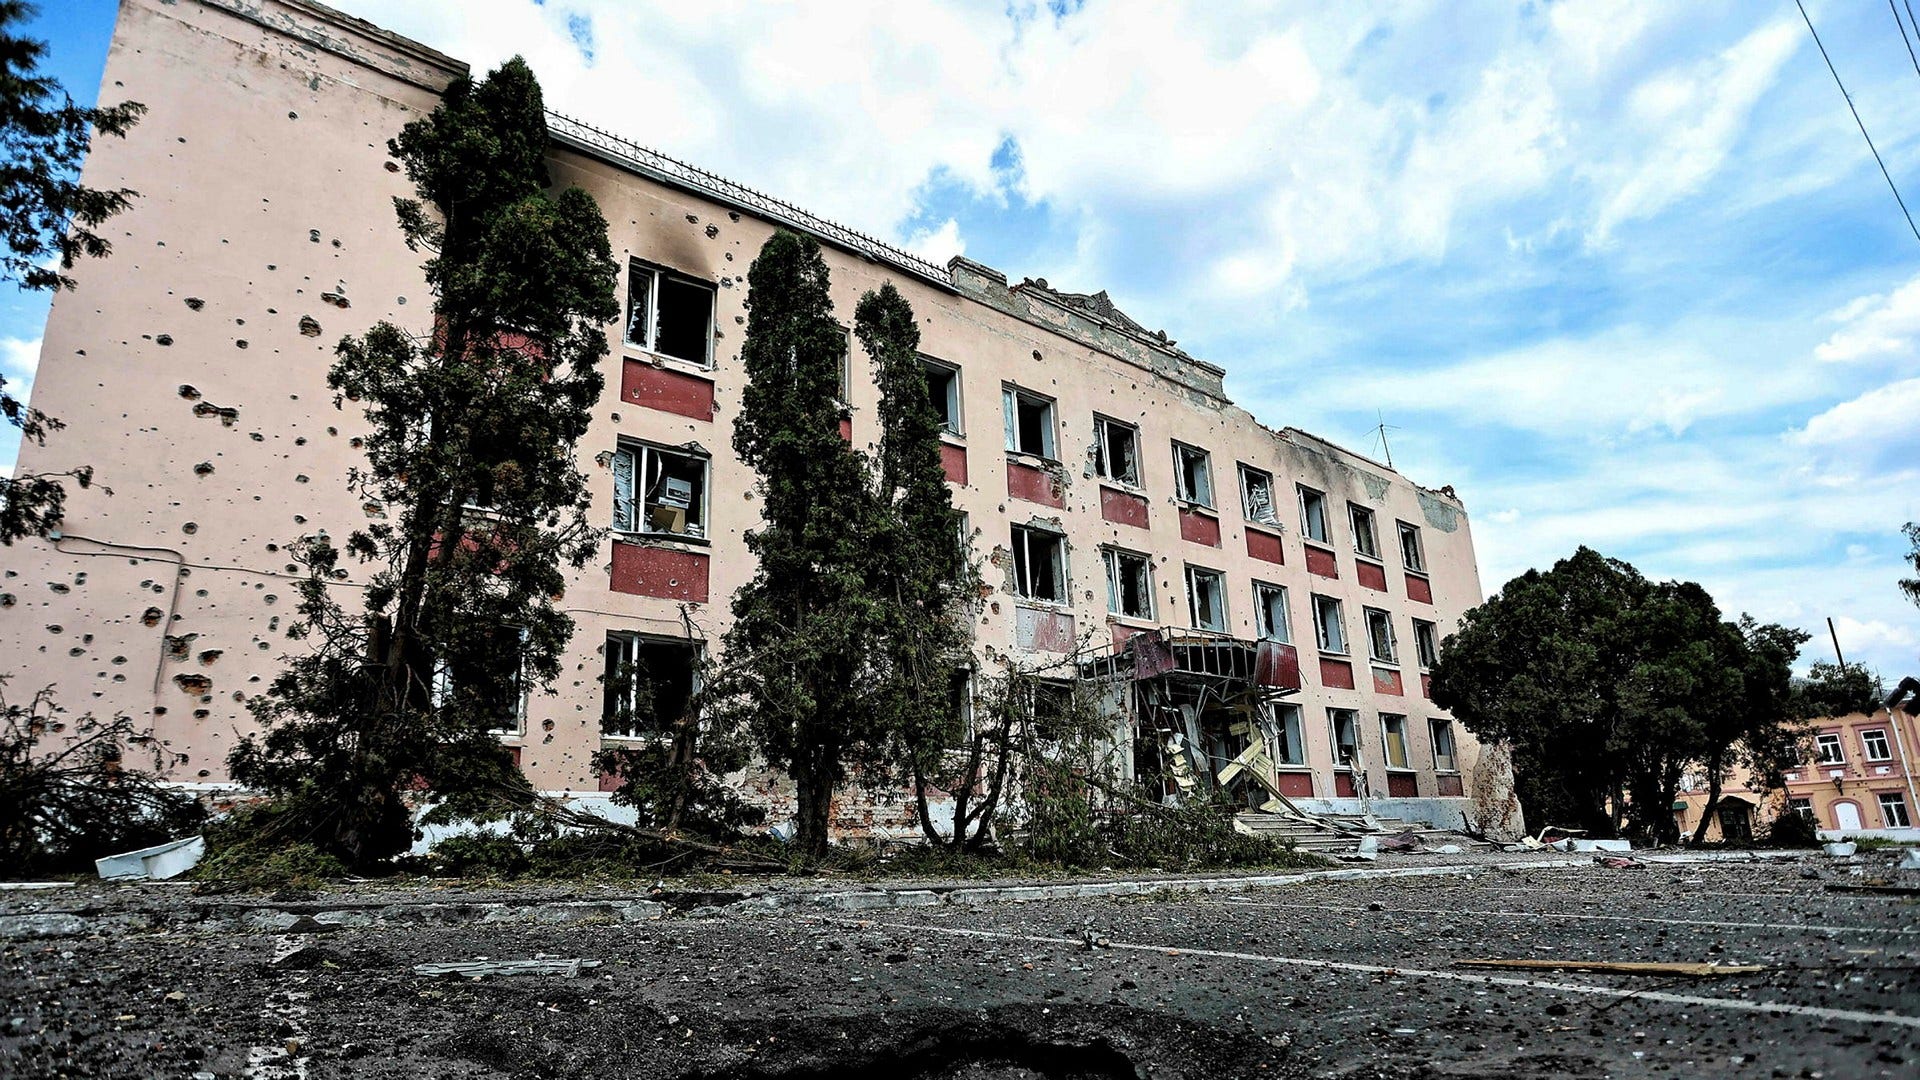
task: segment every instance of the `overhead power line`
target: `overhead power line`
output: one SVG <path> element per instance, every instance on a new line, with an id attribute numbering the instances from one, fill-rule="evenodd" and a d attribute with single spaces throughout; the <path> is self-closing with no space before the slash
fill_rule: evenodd
<path id="1" fill-rule="evenodd" d="M 1894 0 L 1888 0 L 1890 9 L 1894 15 L 1905 45 L 1917 75 L 1920 75 L 1920 56 L 1916 56 L 1914 41 L 1909 35 L 1906 22 L 1902 20 L 1899 7 L 1895 6 Z M 1909 18 L 1913 18 L 1910 0 L 1901 0 L 1906 4 Z M 1920 34 L 1920 22 L 1915 22 L 1915 32 Z"/>
<path id="2" fill-rule="evenodd" d="M 1916 224 L 1880 154 L 1871 139 L 1863 122 L 1807 13 L 1802 0 L 1796 0 L 1796 4 L 1837 86 L 1840 90 L 1876 162 L 1879 166 L 1916 240 L 1920 240 L 1920 226 Z"/>

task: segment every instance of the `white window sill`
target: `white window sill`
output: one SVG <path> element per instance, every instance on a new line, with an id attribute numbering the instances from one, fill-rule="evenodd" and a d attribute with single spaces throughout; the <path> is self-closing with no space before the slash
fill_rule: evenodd
<path id="1" fill-rule="evenodd" d="M 1130 615 L 1109 611 L 1107 615 L 1107 622 L 1114 624 L 1129 625 L 1144 629 L 1151 629 L 1157 626 L 1153 615 Z"/>
<path id="2" fill-rule="evenodd" d="M 714 364 L 696 362 L 654 351 L 630 342 L 622 342 L 621 354 L 624 359 L 630 359 L 660 367 L 698 376 L 712 382 L 716 368 Z"/>
<path id="3" fill-rule="evenodd" d="M 1272 532 L 1278 534 L 1284 534 L 1285 530 L 1283 525 L 1276 521 L 1268 521 L 1252 518 L 1244 518 L 1245 524 L 1258 530 Z"/>
<path id="4" fill-rule="evenodd" d="M 681 545 L 700 548 L 711 547 L 710 538 L 674 533 L 629 531 L 610 530 L 615 541 L 644 546 L 662 546 Z"/>
<path id="5" fill-rule="evenodd" d="M 1147 494 L 1143 486 L 1122 479 L 1095 475 L 1095 479 L 1100 485 L 1114 489 L 1123 493 L 1145 498 Z"/>
<path id="6" fill-rule="evenodd" d="M 1174 502 L 1180 509 L 1203 514 L 1213 517 L 1219 517 L 1218 510 L 1211 505 L 1175 496 Z"/>
<path id="7" fill-rule="evenodd" d="M 1008 448 L 1005 452 L 1008 462 L 1023 464 L 1042 469 L 1060 466 L 1060 460 L 1053 458 L 1049 458 L 1042 455 Z"/>
<path id="8" fill-rule="evenodd" d="M 1036 610 L 1072 614 L 1073 610 L 1070 601 L 1057 601 L 1034 597 L 1022 596 L 1015 594 L 1015 606 Z"/>

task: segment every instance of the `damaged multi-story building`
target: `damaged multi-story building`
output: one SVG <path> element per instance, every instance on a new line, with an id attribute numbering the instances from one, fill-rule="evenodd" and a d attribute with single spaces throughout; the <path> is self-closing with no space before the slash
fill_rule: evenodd
<path id="1" fill-rule="evenodd" d="M 1519 815 L 1504 754 L 1482 746 L 1431 701 L 1427 672 L 1440 641 L 1481 595 L 1468 516 L 1450 489 L 1421 488 L 1386 466 L 1297 429 L 1268 427 L 1226 398 L 1222 371 L 1126 316 L 1104 292 L 1082 295 L 956 257 L 942 266 L 601 130 L 551 115 L 551 175 L 597 198 L 622 267 L 623 319 L 608 327 L 607 390 L 578 458 L 596 486 L 596 521 L 609 530 L 601 557 L 573 576 L 560 605 L 578 625 L 562 679 L 502 710 L 500 735 L 537 788 L 591 798 L 603 786 L 590 761 L 601 748 L 651 736 L 619 725 L 603 679 L 610 665 L 642 659 L 663 713 L 696 696 L 696 662 L 728 626 L 727 600 L 754 570 L 742 537 L 758 523 L 752 473 L 732 454 L 730 420 L 742 396 L 745 269 L 775 228 L 810 234 L 826 247 L 836 309 L 848 323 L 859 295 L 892 281 L 918 314 L 930 392 L 943 417 L 945 469 L 990 586 L 976 630 L 982 674 L 1004 659 L 1107 680 L 1120 745 L 1173 754 L 1182 783 L 1245 790 L 1248 803 L 1510 828 Z M 304 0 L 123 0 L 101 100 L 141 100 L 150 111 L 125 140 L 102 140 L 84 170 L 88 185 L 141 192 L 112 224 L 113 256 L 81 264 L 48 321 L 32 404 L 69 425 L 43 446 L 22 447 L 22 472 L 94 465 L 101 489 L 74 491 L 59 533 L 8 551 L 0 639 L 18 684 L 55 685 L 69 709 L 125 713 L 151 725 L 178 783 L 220 785 L 230 747 L 254 725 L 245 703 L 281 668 L 299 571 L 287 545 L 321 530 L 337 538 L 385 512 L 348 492 L 363 422 L 325 387 L 335 341 L 382 321 L 419 326 L 431 309 L 418 262 L 395 227 L 392 200 L 411 192 L 385 144 L 466 66 L 425 46 Z M 858 447 L 875 441 L 877 392 L 857 345 L 845 379 L 845 434 Z M 909 826 L 869 810 L 842 825 Z M 780 800 L 780 780 L 747 778 L 762 799 Z"/>

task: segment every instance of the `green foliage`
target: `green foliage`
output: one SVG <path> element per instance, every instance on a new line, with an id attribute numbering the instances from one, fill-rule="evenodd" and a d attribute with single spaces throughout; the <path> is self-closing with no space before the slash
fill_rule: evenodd
<path id="1" fill-rule="evenodd" d="M 134 102 L 95 108 L 77 107 L 55 79 L 38 70 L 47 53 L 45 43 L 20 36 L 16 31 L 35 8 L 22 0 L 0 0 L 0 148 L 5 148 L 0 183 L 0 279 L 28 290 L 73 289 L 75 282 L 68 274 L 80 258 L 107 257 L 112 245 L 99 231 L 107 220 L 127 208 L 137 193 L 129 189 L 93 189 L 80 184 L 80 170 L 95 134 L 122 138 L 146 110 Z M 84 488 L 93 482 L 90 466 L 59 473 L 0 476 L 0 545 L 28 535 L 43 535 L 61 521 L 67 478 Z M 21 439 L 39 444 L 64 424 L 8 394 L 0 376 L 0 417 L 19 430 Z M 57 269 L 45 264 L 57 255 Z"/>
<path id="2" fill-rule="evenodd" d="M 197 831 L 205 815 L 195 797 L 163 786 L 154 775 L 163 763 L 162 746 L 123 715 L 103 720 L 87 714 L 70 720 L 46 689 L 23 703 L 5 697 L 6 677 L 0 675 L 0 875 L 90 872 L 94 859 L 152 845 Z"/>
<path id="3" fill-rule="evenodd" d="M 639 825 L 669 832 L 687 831 L 717 839 L 728 838 L 744 827 L 759 825 L 765 819 L 765 809 L 747 804 L 723 777 L 748 765 L 749 749 L 737 731 L 719 730 L 703 717 L 703 694 L 691 695 L 681 716 L 659 715 L 652 677 L 642 664 L 626 663 L 610 675 L 606 698 L 613 703 L 613 718 L 619 730 L 658 733 L 646 742 L 602 749 L 591 761 L 597 773 L 617 779 L 613 802 L 634 808 Z M 708 685 L 714 677 L 710 665 L 695 675 L 695 685 Z"/>
<path id="4" fill-rule="evenodd" d="M 1138 812 L 1114 819 L 1105 842 L 1124 865 L 1172 870 L 1259 866 L 1308 867 L 1327 865 L 1321 857 L 1296 850 L 1293 846 L 1239 832 L 1234 827 L 1235 807 L 1219 803 L 1194 801 L 1158 812 Z"/>
<path id="5" fill-rule="evenodd" d="M 269 804 L 235 810 L 205 829 L 207 854 L 189 874 L 194 880 L 229 888 L 264 890 L 284 888 L 315 888 L 348 876 L 348 866 L 303 838 L 297 830 L 300 823 L 279 805 Z"/>
<path id="6" fill-rule="evenodd" d="M 1843 665 L 1819 660 L 1812 664 L 1807 679 L 1795 680 L 1791 688 L 1789 707 L 1792 714 L 1799 719 L 1815 719 L 1844 716 L 1856 713 L 1871 713 L 1880 708 L 1885 698 L 1885 688 L 1878 676 L 1858 664 Z"/>
<path id="7" fill-rule="evenodd" d="M 1483 740 L 1507 743 L 1513 752 L 1518 790 L 1530 821 L 1612 834 L 1624 816 L 1641 835 L 1677 840 L 1669 808 L 1683 771 L 1697 763 L 1706 766 L 1714 793 L 1729 767 L 1744 762 L 1765 775 L 1775 771 L 1799 736 L 1786 712 L 1789 668 L 1805 635 L 1799 631 L 1752 621 L 1725 622 L 1706 591 L 1689 582 L 1650 583 L 1630 566 L 1584 547 L 1546 572 L 1528 571 L 1464 617 L 1459 631 L 1447 639 L 1433 674 L 1434 699 Z"/>
<path id="8" fill-rule="evenodd" d="M 436 843 L 431 852 L 437 861 L 439 869 L 452 876 L 509 879 L 526 874 L 531 864 L 525 844 L 510 837 L 482 833 L 451 836 Z"/>
<path id="9" fill-rule="evenodd" d="M 1901 579 L 1898 584 L 1901 590 L 1916 606 L 1920 606 L 1920 523 L 1910 522 L 1903 526 L 1902 532 L 1911 544 L 1911 548 L 1904 558 L 1914 568 L 1915 577 Z"/>
<path id="10" fill-rule="evenodd" d="M 408 792 L 429 792 L 441 820 L 524 802 L 529 789 L 491 729 L 512 723 L 528 685 L 551 685 L 574 623 L 552 603 L 566 588 L 565 566 L 580 567 L 598 550 L 601 533 L 586 521 L 591 492 L 573 457 L 604 383 L 597 365 L 608 350 L 603 326 L 614 318 L 616 270 L 603 219 L 590 196 L 575 188 L 550 193 L 540 86 L 518 57 L 477 83 L 456 79 L 431 115 L 411 123 L 388 145 L 414 182 L 420 199 L 395 201 L 408 245 L 433 252 L 423 268 L 436 297 L 431 330 L 414 334 L 386 322 L 340 343 L 329 376 L 337 407 L 356 402 L 367 419 L 366 462 L 347 477 L 354 497 L 386 507 L 388 517 L 350 535 L 345 552 L 372 566 L 363 615 L 349 615 L 332 596 L 343 555 L 323 533 L 291 545 L 308 568 L 293 636 L 311 644 L 252 706 L 266 732 L 237 746 L 228 763 L 236 780 L 274 794 L 312 843 L 360 869 L 403 851 L 410 839 Z"/>
<path id="11" fill-rule="evenodd" d="M 1780 848 L 1811 848 L 1819 845 L 1816 823 L 1809 817 L 1789 809 L 1783 811 L 1773 818 L 1766 828 L 1765 842 L 1770 846 Z"/>

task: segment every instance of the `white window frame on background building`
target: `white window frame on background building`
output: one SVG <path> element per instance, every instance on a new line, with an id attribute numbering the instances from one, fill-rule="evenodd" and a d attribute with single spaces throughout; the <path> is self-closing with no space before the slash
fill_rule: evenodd
<path id="1" fill-rule="evenodd" d="M 1323 545 L 1331 545 L 1331 529 L 1326 510 L 1326 493 L 1303 485 L 1297 485 L 1301 516 L 1303 538 Z"/>
<path id="2" fill-rule="evenodd" d="M 1397 643 L 1390 613 L 1378 608 L 1363 607 L 1363 617 L 1367 631 L 1370 658 L 1374 663 L 1390 666 L 1398 666 Z"/>
<path id="3" fill-rule="evenodd" d="M 1053 398 L 1027 390 L 1013 384 L 1003 384 L 1003 415 L 1007 451 L 1051 461 L 1058 461 L 1057 434 L 1057 403 Z M 1025 427 L 1022 422 L 1022 408 L 1039 409 L 1038 440 L 1030 446 L 1027 441 Z"/>
<path id="4" fill-rule="evenodd" d="M 1248 520 L 1267 525 L 1278 526 L 1280 522 L 1277 507 L 1274 501 L 1274 481 L 1271 473 L 1240 462 L 1238 468 L 1244 517 Z"/>
<path id="5" fill-rule="evenodd" d="M 1379 553 L 1375 524 L 1375 516 L 1372 510 L 1355 503 L 1348 503 L 1350 529 L 1353 535 L 1354 548 L 1357 554 L 1378 561 Z"/>
<path id="6" fill-rule="evenodd" d="M 1416 618 L 1412 620 L 1416 650 L 1416 657 L 1419 670 L 1423 672 L 1430 671 L 1437 660 L 1438 637 L 1436 624 L 1431 621 Z"/>
<path id="7" fill-rule="evenodd" d="M 961 369 L 956 365 L 922 354 L 920 358 L 923 369 L 927 374 L 929 398 L 940 413 L 942 431 L 952 436 L 961 436 L 964 432 Z M 944 380 L 944 392 L 940 391 L 934 379 Z"/>
<path id="8" fill-rule="evenodd" d="M 529 694 L 525 676 L 524 660 L 516 665 L 511 720 L 510 724 L 490 726 L 487 730 L 491 734 L 505 736 L 524 734 Z M 434 663 L 430 697 L 435 708 L 444 707 L 451 699 L 455 690 L 453 670 L 445 658 Z M 522 650 L 528 634 L 524 627 L 502 626 L 495 632 L 516 635 Z"/>
<path id="9" fill-rule="evenodd" d="M 1428 573 L 1420 527 L 1404 521 L 1396 521 L 1396 529 L 1400 543 L 1403 567 L 1406 571 L 1423 575 Z"/>
<path id="10" fill-rule="evenodd" d="M 1903 794 L 1894 790 L 1893 792 L 1878 792 L 1877 796 L 1883 827 L 1891 829 L 1898 828 L 1903 829 L 1912 827 L 1912 819 Z"/>
<path id="11" fill-rule="evenodd" d="M 1327 655 L 1349 656 L 1349 644 L 1345 635 L 1343 606 L 1341 599 L 1313 593 L 1311 599 L 1316 630 L 1316 639 L 1319 650 Z"/>
<path id="12" fill-rule="evenodd" d="M 713 369 L 714 318 L 717 301 L 717 290 L 713 283 L 636 258 L 629 258 L 627 294 L 623 344 L 707 370 Z M 703 350 L 698 358 L 660 351 L 659 344 L 659 316 L 663 285 L 693 288 L 705 294 L 707 311 Z M 643 331 L 636 336 L 636 284 L 645 280 L 647 292 Z"/>
<path id="13" fill-rule="evenodd" d="M 1452 720 L 1444 718 L 1429 718 L 1428 723 L 1436 773 L 1457 773 L 1457 749 Z"/>
<path id="14" fill-rule="evenodd" d="M 1195 506 L 1210 509 L 1214 507 L 1214 491 L 1210 451 L 1175 440 L 1171 443 L 1175 472 L 1176 498 Z"/>
<path id="15" fill-rule="evenodd" d="M 1096 414 L 1093 419 L 1096 474 L 1102 479 L 1137 488 L 1142 486 L 1140 467 L 1140 437 L 1137 425 Z"/>
<path id="16" fill-rule="evenodd" d="M 1150 620 L 1154 618 L 1153 573 L 1152 558 L 1145 554 L 1121 548 L 1109 546 L 1101 548 L 1107 576 L 1109 612 L 1124 618 Z M 1134 580 L 1134 591 L 1139 602 L 1130 610 L 1125 602 L 1127 590 L 1125 586 L 1130 575 Z"/>
<path id="17" fill-rule="evenodd" d="M 1259 636 L 1263 640 L 1287 643 L 1291 642 L 1290 619 L 1287 589 L 1283 586 L 1256 580 L 1253 584 L 1255 610 Z"/>
<path id="18" fill-rule="evenodd" d="M 1220 571 L 1188 564 L 1184 570 L 1189 601 L 1190 624 L 1197 629 L 1225 633 L 1228 625 L 1228 611 L 1225 574 Z M 1203 608 L 1203 601 L 1210 598 L 1212 602 Z"/>
<path id="19" fill-rule="evenodd" d="M 1289 703 L 1280 703 L 1273 706 L 1274 727 L 1280 744 L 1271 748 L 1271 756 L 1276 765 L 1284 767 L 1299 767 L 1307 764 L 1302 723 L 1302 711 L 1300 705 Z"/>
<path id="20" fill-rule="evenodd" d="M 1845 764 L 1844 744 L 1840 735 L 1835 732 L 1823 732 L 1815 734 L 1815 756 L 1817 765 L 1834 765 Z"/>
<path id="21" fill-rule="evenodd" d="M 648 644 L 687 649 L 690 653 L 689 700 L 697 699 L 702 687 L 700 668 L 705 648 L 697 640 L 664 637 L 626 630 L 610 630 L 606 633 L 602 680 L 613 678 L 619 664 L 631 665 L 635 673 L 641 673 L 640 653 Z M 668 725 L 680 718 L 654 716 L 657 730 L 641 730 L 634 726 L 625 731 L 611 730 L 612 721 L 603 702 L 601 722 L 601 736 L 604 740 L 625 743 L 654 741 L 667 737 L 670 732 Z M 641 694 L 641 680 L 637 676 L 625 690 L 629 715 L 636 713 Z M 649 682 L 659 682 L 657 673 Z"/>
<path id="22" fill-rule="evenodd" d="M 712 462 L 708 455 L 636 441 L 622 441 L 615 451 L 610 466 L 614 482 L 614 507 L 612 525 L 614 532 L 700 541 L 707 537 L 709 493 L 711 488 Z M 684 493 L 669 483 L 663 457 L 698 464 L 699 479 Z M 684 514 L 684 529 L 677 530 L 658 523 L 671 519 L 675 510 Z"/>
<path id="23" fill-rule="evenodd" d="M 1892 752 L 1886 731 L 1882 729 L 1869 729 L 1861 731 L 1860 736 L 1864 759 L 1870 762 L 1883 762 L 1892 760 Z"/>
<path id="24" fill-rule="evenodd" d="M 1028 525 L 1011 525 L 1016 594 L 1026 600 L 1057 604 L 1067 603 L 1071 594 L 1067 562 L 1066 537 L 1061 533 Z M 1035 574 L 1036 561 L 1044 561 L 1050 568 L 1050 573 L 1057 590 L 1056 595 L 1041 595 L 1035 592 L 1036 584 L 1045 580 L 1044 576 Z M 1036 560 L 1036 543 L 1039 547 L 1040 559 Z"/>
<path id="25" fill-rule="evenodd" d="M 1356 710 L 1336 707 L 1327 709 L 1332 741 L 1331 746 L 1335 769 L 1353 770 L 1359 755 L 1359 737 L 1358 714 Z M 1341 733 L 1343 724 L 1351 737 L 1347 744 L 1352 750 L 1343 752 Z"/>
<path id="26" fill-rule="evenodd" d="M 1412 771 L 1407 731 L 1407 724 L 1405 715 L 1382 713 L 1380 718 L 1383 748 L 1382 754 L 1384 767 L 1392 771 Z"/>

